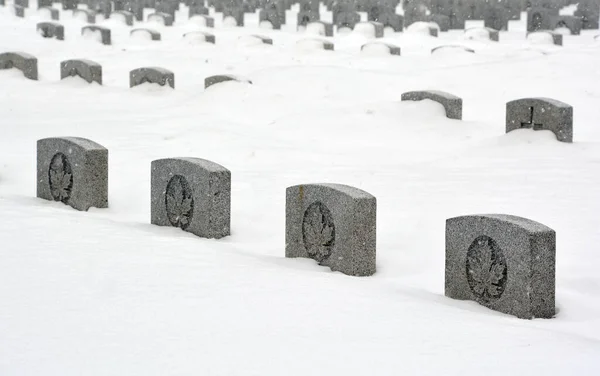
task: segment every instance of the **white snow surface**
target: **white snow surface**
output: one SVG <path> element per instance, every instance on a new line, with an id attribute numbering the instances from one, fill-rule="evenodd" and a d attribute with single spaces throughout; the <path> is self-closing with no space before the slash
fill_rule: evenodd
<path id="1" fill-rule="evenodd" d="M 361 54 L 364 34 L 334 37 L 335 51 L 296 49 L 296 41 L 307 38 L 290 23 L 280 31 L 259 29 L 258 14 L 246 14 L 246 28 L 224 27 L 220 13 L 215 16 L 217 44 L 190 44 L 181 37 L 186 31 L 202 29 L 186 20 L 187 8 L 183 5 L 172 28 L 154 23 L 163 40 L 140 44 L 125 25 L 112 25 L 112 47 L 81 38 L 81 23 L 61 10 L 66 41 L 40 38 L 34 27 L 41 18 L 31 10 L 25 20 L 13 17 L 9 7 L 0 7 L 0 51 L 23 51 L 38 57 L 40 81 L 29 81 L 14 69 L 0 71 L 0 350 L 0 376 L 143 375 L 596 375 L 600 373 L 600 105 L 600 43 L 594 42 L 595 31 L 564 37 L 564 47 L 527 42 L 523 22 L 512 22 L 497 42 L 464 39 L 463 30 L 440 33 L 440 37 L 394 33 L 381 41 L 402 47 L 402 57 Z M 444 296 L 445 219 L 475 213 L 506 213 L 534 219 L 557 231 L 557 316 L 552 319 L 522 320 L 489 310 L 473 302 L 455 301 Z M 377 273 L 370 278 L 349 277 L 317 265 L 312 259 L 285 259 L 285 187 L 312 182 L 345 183 L 377 196 Z M 202 239 L 177 229 L 150 225 L 150 161 L 180 156 L 201 157 L 223 165 L 232 171 L 232 236 L 219 240 Z M 78 212 L 62 204 L 36 198 L 36 139 L 75 135 L 93 140 L 109 148 L 109 208 Z M 560 143 L 547 131 L 518 130 L 505 135 L 505 103 L 516 98 L 541 96 L 557 99 L 574 106 L 574 144 Z M 402 92 L 423 89 L 443 90 L 464 98 L 463 121 L 446 119 L 442 106 L 431 101 L 400 102 Z M 86 57 L 103 65 L 104 85 L 90 85 L 73 78 L 60 82 L 60 61 Z M 176 88 L 128 87 L 128 71 L 144 66 L 160 66 L 175 72 Z M 252 80 L 252 85 L 229 82 L 203 90 L 204 78 L 216 74 L 236 74 Z M 474 54 L 429 54 L 434 46 L 459 43 L 474 49 Z M 272 37 L 275 45 L 240 43 L 240 38 L 255 34 Z M 288 11 L 288 22 L 295 22 L 295 11 Z"/>

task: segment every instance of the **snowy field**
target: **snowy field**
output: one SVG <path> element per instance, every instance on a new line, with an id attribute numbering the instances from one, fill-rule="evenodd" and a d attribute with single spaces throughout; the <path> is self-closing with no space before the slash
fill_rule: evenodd
<path id="1" fill-rule="evenodd" d="M 579 36 L 564 35 L 564 47 L 525 38 L 524 21 L 510 22 L 511 31 L 500 33 L 500 43 L 466 38 L 463 31 L 452 31 L 433 38 L 419 32 L 387 33 L 383 40 L 401 47 L 403 56 L 385 56 L 380 48 L 359 49 L 369 38 L 366 28 L 333 38 L 335 52 L 318 50 L 312 31 L 294 32 L 295 6 L 287 15 L 291 23 L 279 32 L 258 27 L 258 14 L 246 15 L 246 28 L 228 28 L 217 14 L 215 30 L 188 23 L 184 6 L 174 27 L 152 26 L 163 34 L 160 43 L 129 36 L 130 28 L 113 19 L 98 23 L 112 28 L 112 47 L 79 35 L 84 23 L 61 11 L 66 41 L 45 39 L 36 33 L 35 24 L 44 19 L 31 4 L 25 19 L 16 18 L 8 8 L 0 7 L 0 51 L 23 51 L 38 57 L 40 80 L 31 82 L 15 69 L 0 71 L 0 376 L 141 375 L 599 375 L 600 371 L 600 44 L 599 31 L 585 31 Z M 522 320 L 444 296 L 445 219 L 475 213 L 507 213 L 536 220 L 557 231 L 557 316 L 553 319 Z M 377 274 L 365 278 L 349 277 L 317 265 L 312 259 L 285 259 L 285 187 L 312 182 L 342 183 L 361 188 L 377 197 Z M 203 157 L 232 170 L 232 236 L 219 240 L 205 240 L 177 229 L 150 225 L 150 162 L 155 159 L 180 156 Z M 96 141 L 109 149 L 109 208 L 78 212 L 62 204 L 36 199 L 36 139 L 73 135 Z M 504 134 L 506 101 L 539 96 L 557 99 L 574 106 L 574 144 L 559 143 L 551 132 L 524 130 Z M 447 119 L 441 106 L 433 102 L 400 102 L 402 92 L 423 89 L 443 90 L 464 98 L 463 121 Z M 86 57 L 103 65 L 104 85 L 90 85 L 75 77 L 60 82 L 60 61 Z M 147 84 L 130 90 L 128 71 L 145 66 L 159 66 L 175 72 L 175 90 Z M 230 82 L 204 89 L 204 78 L 214 74 L 235 74 L 253 81 L 253 85 Z M 216 45 L 181 38 L 190 30 L 206 30 L 216 35 Z M 444 44 L 460 44 L 476 50 L 474 54 L 454 49 L 431 54 L 429 49 Z M 252 34 L 271 36 L 274 46 L 262 45 Z"/>

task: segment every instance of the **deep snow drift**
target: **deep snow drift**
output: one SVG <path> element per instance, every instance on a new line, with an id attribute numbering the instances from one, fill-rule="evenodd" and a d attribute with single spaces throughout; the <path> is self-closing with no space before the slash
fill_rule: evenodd
<path id="1" fill-rule="evenodd" d="M 112 47 L 79 36 L 83 23 L 62 12 L 66 41 L 42 39 L 34 29 L 41 16 L 29 8 L 26 19 L 19 19 L 0 6 L 0 51 L 24 51 L 39 58 L 40 81 L 28 81 L 15 69 L 0 72 L 0 376 L 47 375 L 522 375 L 592 375 L 600 373 L 600 172 L 600 43 L 589 30 L 578 36 L 564 35 L 564 48 L 526 40 L 523 22 L 511 22 L 511 31 L 501 33 L 499 43 L 486 41 L 481 33 L 454 31 L 432 38 L 418 31 L 386 35 L 383 41 L 402 47 L 402 56 L 385 56 L 382 48 L 359 49 L 369 39 L 366 33 L 351 33 L 334 38 L 336 52 L 317 50 L 319 43 L 301 42 L 319 35 L 295 32 L 293 23 L 280 31 L 258 29 L 258 14 L 247 15 L 245 28 L 226 27 L 216 15 L 216 46 L 182 34 L 201 27 L 185 21 L 185 6 L 175 27 L 151 26 L 163 33 L 160 43 L 129 35 L 130 28 L 114 20 L 102 21 L 113 29 Z M 472 213 L 507 213 L 534 219 L 557 231 L 557 317 L 550 320 L 520 320 L 471 303 L 444 298 L 444 219 Z M 285 187 L 309 182 L 336 182 L 361 188 L 378 197 L 378 272 L 370 278 L 347 277 L 304 259 L 284 259 Z M 174 228 L 150 226 L 150 163 L 153 159 L 190 155 L 214 161 L 232 170 L 232 236 L 217 241 L 199 238 Z M 38 138 L 72 135 L 91 139 L 109 148 L 109 209 L 78 212 L 62 204 L 35 199 L 35 148 Z M 558 143 L 552 133 L 521 130 L 504 135 L 505 102 L 527 96 L 552 97 L 574 106 L 574 144 Z M 442 107 L 431 101 L 400 103 L 402 92 L 421 89 L 445 90 L 464 99 L 463 121 L 445 119 Z M 104 86 L 90 85 L 76 78 L 59 81 L 60 60 L 88 58 L 103 65 Z M 175 90 L 144 85 L 129 90 L 128 71 L 144 66 L 160 66 L 175 72 Z M 214 74 L 234 74 L 252 80 L 253 85 L 229 82 L 203 90 L 204 78 Z M 455 49 L 428 53 L 440 44 L 460 44 L 476 50 L 474 54 Z M 254 33 L 274 38 L 274 46 L 262 45 Z"/>

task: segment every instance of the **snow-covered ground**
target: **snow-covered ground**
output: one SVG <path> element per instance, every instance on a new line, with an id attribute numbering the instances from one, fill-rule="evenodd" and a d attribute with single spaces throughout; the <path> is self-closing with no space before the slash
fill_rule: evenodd
<path id="1" fill-rule="evenodd" d="M 202 28 L 187 23 L 184 6 L 174 27 L 152 26 L 163 34 L 160 43 L 129 36 L 130 28 L 114 20 L 99 22 L 113 28 L 112 47 L 79 36 L 83 23 L 62 12 L 66 41 L 40 38 L 34 27 L 42 18 L 30 8 L 25 19 L 15 18 L 8 8 L 0 7 L 0 51 L 24 51 L 39 58 L 40 81 L 29 81 L 14 69 L 0 71 L 0 376 L 145 375 L 598 375 L 600 371 L 600 114 L 600 43 L 589 30 L 578 36 L 564 35 L 564 47 L 554 47 L 538 39 L 526 41 L 523 21 L 511 22 L 511 31 L 501 33 L 499 43 L 478 39 L 481 33 L 454 31 L 432 38 L 419 31 L 386 35 L 384 41 L 402 47 L 402 56 L 386 56 L 382 48 L 359 49 L 369 39 L 365 30 L 332 38 L 336 51 L 321 51 L 307 39 L 317 36 L 293 31 L 295 11 L 288 12 L 289 25 L 280 32 L 258 28 L 258 14 L 247 15 L 245 28 L 227 28 L 216 15 L 216 46 L 181 37 L 185 32 Z M 455 301 L 444 297 L 444 230 L 446 218 L 473 213 L 508 213 L 533 219 L 557 230 L 557 316 L 549 320 L 520 320 L 468 302 Z M 284 258 L 285 187 L 308 182 L 346 183 L 377 196 L 377 274 L 366 278 L 349 277 L 317 265 L 313 260 Z M 200 157 L 220 163 L 232 171 L 232 236 L 219 240 L 205 240 L 179 230 L 150 225 L 150 164 L 153 159 L 180 156 Z M 109 148 L 109 208 L 82 212 L 35 197 L 36 139 L 54 136 L 77 136 L 91 139 Z M 574 144 L 559 143 L 550 132 L 525 130 L 504 134 L 505 102 L 530 95 L 555 98 L 574 106 Z M 400 102 L 402 92 L 421 89 L 445 90 L 464 99 L 463 121 L 446 119 L 442 107 L 430 101 Z M 104 86 L 90 85 L 74 77 L 60 82 L 59 62 L 73 58 L 88 58 L 103 65 Z M 128 71 L 144 66 L 160 66 L 175 72 L 175 90 L 144 85 L 130 90 Z M 230 82 L 204 89 L 204 78 L 214 74 L 234 74 L 252 80 L 253 85 Z M 460 44 L 476 50 L 474 54 L 455 49 L 428 52 L 440 44 Z M 259 44 L 253 33 L 272 37 L 274 46 Z"/>

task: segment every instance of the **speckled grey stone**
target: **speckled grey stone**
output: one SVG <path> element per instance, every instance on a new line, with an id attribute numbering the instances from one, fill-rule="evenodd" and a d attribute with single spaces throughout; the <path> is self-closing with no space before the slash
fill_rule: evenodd
<path id="1" fill-rule="evenodd" d="M 376 198 L 370 194 L 357 188 L 339 184 L 307 184 L 289 187 L 286 191 L 286 257 L 293 258 L 297 257 L 314 258 L 319 264 L 348 275 L 357 276 L 368 276 L 376 273 Z"/>
<path id="2" fill-rule="evenodd" d="M 168 84 L 173 89 L 175 85 L 175 80 L 174 73 L 166 69 L 158 67 L 143 67 L 130 71 L 130 88 L 137 86 L 144 83 L 154 83 L 159 85 L 164 86 Z"/>
<path id="3" fill-rule="evenodd" d="M 379 42 L 370 42 L 361 46 L 361 51 L 366 47 L 373 45 L 383 45 L 387 47 L 390 54 L 391 55 L 399 56 L 401 55 L 401 51 L 400 47 L 391 44 Z"/>
<path id="4" fill-rule="evenodd" d="M 446 246 L 445 295 L 454 299 L 475 301 L 488 308 L 524 319 L 541 318 L 552 318 L 555 313 L 555 268 L 556 234 L 552 229 L 531 220 L 510 215 L 493 214 L 489 215 L 471 215 L 448 219 L 446 223 Z"/>
<path id="5" fill-rule="evenodd" d="M 183 38 L 195 37 L 199 36 L 203 37 L 205 42 L 208 43 L 214 44 L 216 43 L 216 39 L 215 35 L 206 32 L 200 31 L 193 31 L 185 33 L 184 32 Z"/>
<path id="6" fill-rule="evenodd" d="M 25 77 L 34 80 L 38 80 L 37 58 L 33 56 L 26 53 L 20 52 L 6 52 L 4 53 L 0 53 L 0 70 L 5 69 L 16 68 L 22 71 Z"/>
<path id="7" fill-rule="evenodd" d="M 395 14 L 395 7 L 389 6 L 383 6 L 379 3 L 373 3 L 368 7 L 367 14 L 367 21 L 373 21 L 378 22 L 384 25 L 384 27 L 390 27 L 396 32 L 400 32 L 403 30 L 404 22 L 404 18 L 400 15 Z"/>
<path id="8" fill-rule="evenodd" d="M 230 81 L 245 82 L 251 84 L 252 84 L 252 81 L 243 79 L 242 78 L 231 75 L 216 75 L 205 78 L 205 89 L 209 88 L 209 87 L 219 83 Z"/>
<path id="9" fill-rule="evenodd" d="M 554 99 L 548 98 L 525 98 L 511 101 L 506 104 L 506 133 L 517 129 L 528 128 L 532 128 L 535 130 L 549 130 L 553 132 L 559 141 L 571 143 L 573 138 L 573 110 L 572 106 Z"/>
<path id="10" fill-rule="evenodd" d="M 126 26 L 133 26 L 133 24 L 134 14 L 131 12 L 123 10 L 120 11 L 112 12 L 111 17 L 114 15 L 119 15 L 118 18 L 122 18 Z"/>
<path id="11" fill-rule="evenodd" d="M 354 29 L 357 23 L 359 23 L 361 19 L 359 14 L 356 12 L 339 12 L 334 14 L 334 19 L 333 24 L 336 25 L 337 29 L 344 28 Z"/>
<path id="12" fill-rule="evenodd" d="M 501 6 L 487 6 L 484 11 L 484 27 L 500 31 L 501 30 L 508 30 L 510 15 L 509 10 Z"/>
<path id="13" fill-rule="evenodd" d="M 162 20 L 164 26 L 173 26 L 174 20 L 173 16 L 169 14 L 158 12 L 157 12 L 150 14 L 148 17 L 148 21 L 151 21 Z"/>
<path id="14" fill-rule="evenodd" d="M 460 49 L 466 52 L 473 53 L 475 53 L 475 50 L 472 49 L 461 45 L 443 45 L 434 48 L 431 50 L 431 54 L 432 54 L 439 50 L 449 48 Z"/>
<path id="15" fill-rule="evenodd" d="M 105 45 L 111 45 L 111 30 L 105 27 L 92 25 L 90 25 L 82 28 L 81 32 L 83 36 L 86 32 L 86 31 L 99 32 L 101 35 L 101 43 Z"/>
<path id="16" fill-rule="evenodd" d="M 58 21 L 60 18 L 60 14 L 59 10 L 51 7 L 41 7 L 38 9 L 38 13 L 40 9 L 41 10 L 47 11 L 50 15 L 51 20 Z"/>
<path id="17" fill-rule="evenodd" d="M 198 158 L 167 158 L 153 161 L 151 165 L 151 223 L 156 225 L 177 227 L 201 237 L 210 238 L 221 238 L 230 234 L 231 172 L 222 166 L 210 161 Z"/>
<path id="18" fill-rule="evenodd" d="M 86 22 L 91 24 L 95 24 L 96 20 L 96 13 L 90 10 L 84 9 L 77 9 L 73 10 L 73 18 L 77 17 L 82 14 L 85 15 L 86 21 Z"/>
<path id="19" fill-rule="evenodd" d="M 429 90 L 424 90 L 422 91 L 415 91 L 403 93 L 400 100 L 404 101 L 409 100 L 414 101 L 418 101 L 426 99 L 430 99 L 443 105 L 445 109 L 447 118 L 462 120 L 462 99 L 452 94 L 441 91 Z"/>
<path id="20" fill-rule="evenodd" d="M 80 211 L 86 211 L 91 207 L 108 208 L 108 149 L 88 139 L 72 137 L 62 137 L 37 140 L 37 197 L 49 200 L 60 201 Z"/>
<path id="21" fill-rule="evenodd" d="M 195 15 L 191 17 L 198 17 L 203 19 L 205 23 L 205 27 L 210 28 L 214 28 L 214 18 L 212 17 L 207 16 L 203 15 Z"/>
<path id="22" fill-rule="evenodd" d="M 61 80 L 68 77 L 74 76 L 78 76 L 85 80 L 85 81 L 89 83 L 96 82 L 102 86 L 102 69 L 101 65 L 93 61 L 84 59 L 73 59 L 61 62 L 60 66 L 61 76 Z"/>
<path id="23" fill-rule="evenodd" d="M 41 36 L 45 38 L 55 38 L 58 40 L 64 40 L 64 26 L 60 24 L 52 22 L 41 22 L 36 25 L 36 29 Z"/>
<path id="24" fill-rule="evenodd" d="M 160 41 L 161 39 L 161 35 L 158 31 L 146 28 L 138 28 L 131 30 L 130 35 L 130 36 L 135 34 L 138 33 L 146 33 L 146 34 L 150 35 L 152 41 Z"/>

